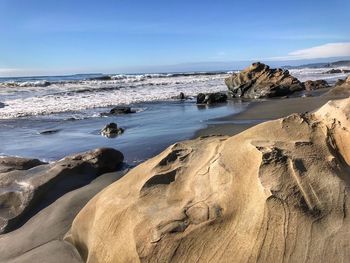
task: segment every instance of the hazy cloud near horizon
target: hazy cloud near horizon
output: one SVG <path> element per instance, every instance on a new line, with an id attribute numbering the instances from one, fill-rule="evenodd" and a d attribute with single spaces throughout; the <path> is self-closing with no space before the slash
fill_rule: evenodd
<path id="1" fill-rule="evenodd" d="M 297 50 L 289 53 L 288 54 L 287 56 L 277 57 L 272 57 L 271 60 L 289 60 L 312 59 L 324 58 L 337 57 L 345 57 L 350 56 L 350 42 L 345 42 L 341 43 L 330 43 L 322 45 L 304 49 Z"/>
<path id="2" fill-rule="evenodd" d="M 122 68 L 122 67 L 107 69 L 91 69 L 87 68 L 83 69 L 60 69 L 52 70 L 42 69 L 8 68 L 0 68 L 0 77 L 32 76 L 37 75 L 60 75 L 69 74 L 92 73 L 129 73 L 152 72 L 158 72 L 195 71 L 209 71 L 231 69 L 240 69 L 246 66 L 253 61 L 264 61 L 273 65 L 271 66 L 298 65 L 309 63 L 318 62 L 323 58 L 325 63 L 329 59 L 348 59 L 350 56 L 350 42 L 343 42 L 341 43 L 328 43 L 323 45 L 292 51 L 285 56 L 266 58 L 258 58 L 241 61 L 214 61 L 192 62 L 169 65 L 160 65 L 146 66 Z M 225 52 L 218 52 L 216 58 L 219 60 L 225 58 Z"/>

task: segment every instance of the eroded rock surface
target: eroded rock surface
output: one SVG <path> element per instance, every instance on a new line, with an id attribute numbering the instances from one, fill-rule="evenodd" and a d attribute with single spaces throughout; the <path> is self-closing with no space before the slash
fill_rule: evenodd
<path id="1" fill-rule="evenodd" d="M 338 80 L 334 86 L 329 92 L 325 93 L 325 96 L 333 96 L 337 97 L 337 96 L 341 97 L 346 96 L 350 96 L 350 76 L 349 76 L 345 79 Z"/>
<path id="2" fill-rule="evenodd" d="M 207 137 L 175 144 L 159 155 L 134 168 L 124 177 L 95 196 L 76 217 L 65 239 L 74 245 L 86 262 L 345 262 L 350 256 L 349 178 L 350 163 L 350 98 L 328 103 L 313 114 L 295 114 L 285 118 L 260 124 L 232 137 Z"/>
<path id="3" fill-rule="evenodd" d="M 229 90 L 230 95 L 234 97 L 255 98 L 261 98 L 283 96 L 291 94 L 296 91 L 304 90 L 304 87 L 298 79 L 290 75 L 288 70 L 277 69 L 273 69 L 262 63 L 258 62 L 251 65 L 251 66 L 238 73 L 234 73 L 229 77 L 224 80 Z"/>
<path id="4" fill-rule="evenodd" d="M 22 158 L 12 159 L 13 167 L 0 174 L 0 233 L 5 233 L 14 230 L 37 212 L 65 193 L 88 183 L 95 178 L 103 173 L 115 171 L 123 160 L 123 155 L 119 151 L 109 148 L 103 148 L 71 156 L 50 164 L 43 164 L 37 160 L 29 160 Z M 9 168 L 9 163 L 10 159 L 7 163 Z"/>

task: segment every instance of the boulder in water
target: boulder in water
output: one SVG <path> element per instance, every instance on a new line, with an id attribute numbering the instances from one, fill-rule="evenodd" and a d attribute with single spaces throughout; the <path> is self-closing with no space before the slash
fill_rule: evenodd
<path id="1" fill-rule="evenodd" d="M 136 111 L 131 109 L 131 107 L 123 106 L 119 106 L 115 107 L 110 110 L 110 114 L 115 115 L 122 114 L 126 114 L 135 113 Z"/>
<path id="2" fill-rule="evenodd" d="M 304 87 L 298 79 L 290 75 L 288 70 L 276 69 L 270 69 L 270 67 L 262 63 L 258 62 L 252 64 L 252 65 L 239 73 L 234 73 L 229 77 L 224 80 L 229 90 L 229 94 L 233 97 L 256 98 L 276 97 L 289 95 L 296 91 L 300 91 L 304 89 Z"/>
<path id="3" fill-rule="evenodd" d="M 215 93 L 209 93 L 203 94 L 205 93 L 199 93 L 197 96 L 197 104 L 209 104 L 222 103 L 227 101 L 227 95 L 223 93 L 217 92 Z"/>
<path id="4" fill-rule="evenodd" d="M 123 128 L 119 128 L 117 124 L 115 123 L 109 123 L 101 130 L 101 134 L 109 138 L 114 138 L 119 135 L 123 133 L 124 131 L 124 129 Z"/>
<path id="5" fill-rule="evenodd" d="M 313 80 L 309 80 L 302 83 L 304 84 L 305 90 L 310 91 L 320 89 L 327 88 L 331 87 L 330 86 L 326 80 L 319 80 L 311 81 Z"/>

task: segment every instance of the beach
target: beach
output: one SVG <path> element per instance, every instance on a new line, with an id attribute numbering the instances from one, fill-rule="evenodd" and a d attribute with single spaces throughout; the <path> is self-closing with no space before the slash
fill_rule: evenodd
<path id="1" fill-rule="evenodd" d="M 292 114 L 315 112 L 329 100 L 343 98 L 343 96 L 326 95 L 330 88 L 317 90 L 307 93 L 303 91 L 286 97 L 253 100 L 232 98 L 225 103 L 209 105 L 196 105 L 195 93 L 191 93 L 187 99 L 180 99 L 173 96 L 185 87 L 174 91 L 171 86 L 168 100 L 161 99 L 157 101 L 134 102 L 126 105 L 135 109 L 135 113 L 116 115 L 105 114 L 115 105 L 87 108 L 80 111 L 70 111 L 43 113 L 26 116 L 16 116 L 12 109 L 3 112 L 7 117 L 0 120 L 0 135 L 3 140 L 0 153 L 5 156 L 19 156 L 39 159 L 44 164 L 35 164 L 33 168 L 21 168 L 23 172 L 14 170 L 9 173 L 20 178 L 15 183 L 16 187 L 22 187 L 30 178 L 43 189 L 38 200 L 29 196 L 28 206 L 11 225 L 6 226 L 6 231 L 0 237 L 0 261 L 5 262 L 31 262 L 38 260 L 49 262 L 82 262 L 82 253 L 72 239 L 70 230 L 74 219 L 96 194 L 121 178 L 136 166 L 136 176 L 139 163 L 151 162 L 158 154 L 162 155 L 175 147 L 174 154 L 170 153 L 159 161 L 160 171 L 178 160 L 183 161 L 192 150 L 181 149 L 182 142 L 191 139 L 199 143 L 199 150 L 201 140 L 209 141 L 208 150 L 211 155 L 209 144 L 227 140 L 228 136 L 237 135 L 258 124 L 286 117 Z M 97 162 L 106 165 L 109 155 L 103 151 L 95 153 L 86 151 L 103 147 L 107 149 L 114 148 L 118 150 L 115 154 L 124 155 L 118 168 L 108 166 L 100 171 Z M 109 122 L 116 122 L 125 129 L 124 133 L 113 138 L 102 136 L 99 130 Z M 38 87 L 36 97 L 29 97 L 29 100 L 35 101 L 42 96 L 52 97 L 52 93 L 43 95 L 44 87 Z M 11 104 L 11 96 L 17 96 L 7 92 L 1 100 L 6 104 Z M 42 173 L 47 171 L 55 176 L 47 182 L 42 178 Z M 210 91 L 224 91 L 222 85 L 217 86 L 210 84 Z M 213 76 L 200 74 L 200 84 L 207 83 L 208 79 L 202 80 L 203 76 Z M 193 74 L 190 81 L 184 80 L 190 88 L 193 83 Z M 223 80 L 221 72 L 218 77 L 214 75 L 215 81 Z M 81 155 L 63 158 L 78 152 L 85 152 Z M 14 187 L 3 186 L 3 193 Z M 14 101 L 18 106 L 20 97 L 15 97 Z M 26 169 L 30 172 L 30 177 L 26 178 Z M 87 171 L 95 171 L 86 178 Z M 333 84 L 338 76 L 332 76 Z M 10 250 L 6 249 L 10 244 L 14 248 Z M 149 185 L 159 184 L 156 180 Z M 22 99 L 28 103 L 28 96 Z M 182 171 L 178 166 L 174 171 Z M 75 179 L 66 179 L 73 175 Z M 57 94 L 57 86 L 53 92 Z M 197 92 L 196 88 L 190 92 Z M 64 94 L 64 101 L 68 94 Z M 163 182 L 165 186 L 170 182 Z M 104 90 L 102 96 L 106 96 Z"/>

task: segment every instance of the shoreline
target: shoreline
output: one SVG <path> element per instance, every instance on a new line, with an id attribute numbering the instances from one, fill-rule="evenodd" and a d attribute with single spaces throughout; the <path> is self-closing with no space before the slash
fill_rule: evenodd
<path id="1" fill-rule="evenodd" d="M 193 139 L 203 136 L 222 135 L 232 136 L 261 123 L 264 122 L 285 117 L 294 113 L 304 113 L 313 111 L 319 108 L 330 100 L 343 98 L 342 97 L 320 96 L 330 89 L 318 90 L 314 97 L 303 97 L 281 98 L 257 101 L 251 101 L 245 110 L 236 114 L 231 114 L 227 116 L 213 119 L 208 123 L 206 128 L 197 130 L 192 138 Z"/>

